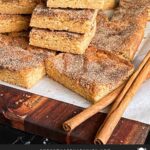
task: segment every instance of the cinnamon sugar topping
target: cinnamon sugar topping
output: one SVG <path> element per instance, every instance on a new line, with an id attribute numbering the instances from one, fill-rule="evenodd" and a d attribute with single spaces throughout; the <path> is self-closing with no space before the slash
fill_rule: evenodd
<path id="1" fill-rule="evenodd" d="M 126 47 L 125 42 L 135 31 L 136 29 L 135 25 L 133 23 L 132 25 L 124 24 L 109 22 L 104 23 L 100 22 L 97 26 L 97 30 L 96 34 L 91 43 L 91 45 L 93 45 L 97 47 L 99 49 L 109 51 L 114 51 L 118 53 L 123 53 L 124 51 L 124 47 Z"/>
<path id="2" fill-rule="evenodd" d="M 89 20 L 93 18 L 95 10 L 89 9 L 68 9 L 70 8 L 66 9 L 61 8 L 59 9 L 47 8 L 45 5 L 41 4 L 39 4 L 35 9 L 33 13 L 34 16 L 34 14 L 39 15 L 48 15 L 50 17 L 55 17 L 53 16 L 58 17 L 64 16 L 68 17 L 68 20 L 80 20 L 78 19 L 85 20 Z"/>
<path id="3" fill-rule="evenodd" d="M 121 6 L 125 8 L 133 8 L 146 7 L 150 7 L 150 0 L 120 0 L 120 6 Z"/>
<path id="4" fill-rule="evenodd" d="M 137 37 L 139 32 L 141 32 L 141 29 L 144 33 L 144 29 L 146 21 L 144 23 L 144 18 L 141 25 L 138 25 L 138 21 L 134 17 L 127 18 L 123 20 L 121 19 L 115 19 L 110 21 L 106 19 L 102 19 L 101 21 L 101 18 L 98 14 L 97 23 L 97 29 L 96 34 L 91 43 L 91 45 L 101 50 L 109 51 L 113 53 L 124 57 L 127 58 L 129 57 L 132 43 L 135 43 L 135 41 Z M 127 16 L 129 17 L 129 15 Z"/>
<path id="5" fill-rule="evenodd" d="M 86 55 L 76 55 L 64 53 L 58 55 L 51 60 L 50 60 L 52 63 L 55 69 L 59 71 L 62 75 L 63 74 L 76 81 L 77 83 L 86 88 L 92 88 L 96 86 L 102 86 L 104 85 L 110 87 L 116 86 L 116 84 L 120 84 L 123 80 L 126 80 L 133 70 L 133 66 L 128 62 L 121 59 L 109 53 L 102 51 L 97 51 L 96 49 L 90 48 L 86 51 Z"/>
<path id="6" fill-rule="evenodd" d="M 21 34 L 25 34 L 20 32 L 20 34 L 18 33 L 1 34 L 0 35 L 0 47 L 4 48 L 2 47 L 7 46 L 11 46 L 20 47 L 24 49 L 25 49 L 27 48 L 29 44 L 28 44 L 29 42 L 28 35 L 23 35 Z"/>
<path id="7" fill-rule="evenodd" d="M 37 67 L 44 62 L 43 61 L 40 57 L 38 57 L 35 55 L 34 55 L 28 51 L 22 49 L 18 47 L 4 47 L 6 48 L 1 48 L 0 51 L 0 68 L 3 69 L 8 69 L 14 71 L 20 71 L 24 69 L 29 69 L 33 67 Z"/>

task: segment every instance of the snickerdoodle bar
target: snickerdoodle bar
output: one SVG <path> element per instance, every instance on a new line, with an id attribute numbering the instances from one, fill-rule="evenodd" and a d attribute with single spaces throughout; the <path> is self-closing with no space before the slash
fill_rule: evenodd
<path id="1" fill-rule="evenodd" d="M 31 20 L 30 26 L 33 27 L 46 29 L 53 30 L 66 31 L 78 33 L 83 33 L 90 32 L 91 28 L 92 28 L 94 23 L 95 23 L 98 10 L 86 9 L 71 9 L 51 8 L 47 8 L 44 4 L 40 4 L 34 9 Z"/>
<path id="2" fill-rule="evenodd" d="M 60 83 L 66 87 L 77 93 L 94 103 L 98 101 L 103 97 L 114 90 L 127 80 L 130 75 L 132 74 L 133 70 L 133 66 L 130 62 L 120 58 L 115 55 L 105 51 L 98 50 L 94 48 L 90 47 L 90 49 L 89 47 L 84 55 L 76 55 L 68 53 L 62 53 L 50 58 L 46 60 L 46 71 L 49 76 L 50 77 L 56 81 Z"/>
<path id="3" fill-rule="evenodd" d="M 5 48 L 0 48 L 0 80 L 16 85 L 27 88 L 31 88 L 33 86 L 46 74 L 43 59 L 40 58 L 26 50 L 24 50 L 18 47 L 3 47 Z"/>

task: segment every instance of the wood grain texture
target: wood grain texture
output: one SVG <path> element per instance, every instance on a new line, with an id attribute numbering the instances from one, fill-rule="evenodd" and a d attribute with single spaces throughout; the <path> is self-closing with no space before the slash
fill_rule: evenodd
<path id="1" fill-rule="evenodd" d="M 83 110 L 82 108 L 69 104 L 37 95 L 25 92 L 4 86 L 0 84 L 0 123 L 7 124 L 14 128 L 18 129 L 39 135 L 45 137 L 47 137 L 58 142 L 63 143 L 67 143 L 86 144 L 93 143 L 94 138 L 97 131 L 99 127 L 104 121 L 106 115 L 101 113 L 95 115 L 82 124 L 72 132 L 68 134 L 62 129 L 62 123 L 75 115 Z M 125 119 L 122 118 L 117 126 L 107 144 L 143 144 L 145 140 L 150 129 L 150 126 L 142 123 Z"/>

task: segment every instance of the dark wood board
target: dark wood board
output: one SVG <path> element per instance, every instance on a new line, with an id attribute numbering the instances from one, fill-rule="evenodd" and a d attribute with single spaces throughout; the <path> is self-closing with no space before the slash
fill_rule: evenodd
<path id="1" fill-rule="evenodd" d="M 71 133 L 67 134 L 62 128 L 62 123 L 76 114 L 82 111 L 84 109 L 79 107 L 69 104 L 48 98 L 26 92 L 15 89 L 1 85 L 0 86 L 0 123 L 9 125 L 14 128 L 45 137 L 47 137 L 51 139 L 61 143 L 84 144 L 89 144 L 93 143 L 94 138 L 97 131 L 100 126 L 103 122 L 105 118 L 105 114 L 99 113 L 94 116 L 85 122 L 77 128 Z M 150 126 L 142 123 L 122 118 L 112 135 L 107 144 L 142 144 L 144 143 L 148 133 L 150 130 Z"/>

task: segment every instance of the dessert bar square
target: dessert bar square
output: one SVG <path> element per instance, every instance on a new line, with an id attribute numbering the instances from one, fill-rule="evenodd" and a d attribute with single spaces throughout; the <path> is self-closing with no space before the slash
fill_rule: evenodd
<path id="1" fill-rule="evenodd" d="M 46 74 L 43 59 L 40 58 L 26 50 L 24 50 L 18 47 L 6 47 L 4 48 L 0 48 L 0 80 L 16 85 L 27 88 L 31 88 L 33 86 Z"/>
<path id="2" fill-rule="evenodd" d="M 116 56 L 115 55 L 105 51 L 101 51 L 91 47 L 86 50 L 85 55 L 76 55 L 67 53 L 63 53 L 56 55 L 56 56 L 46 60 L 46 69 L 47 73 L 51 78 L 60 83 L 66 87 L 86 98 L 88 100 L 94 103 L 98 101 L 103 97 L 117 88 L 126 81 L 133 71 L 133 66 L 130 62 L 120 58 Z"/>
<path id="3" fill-rule="evenodd" d="M 114 21 L 110 21 L 106 19 L 104 19 L 100 16 L 98 16 L 97 27 L 97 29 L 96 34 L 91 43 L 91 45 L 95 46 L 96 48 L 101 50 L 108 51 L 121 57 L 132 60 L 144 36 L 144 30 L 146 22 L 146 21 L 142 20 L 140 26 L 134 17 L 133 18 L 121 19 L 117 19 Z"/>
<path id="4" fill-rule="evenodd" d="M 68 32 L 83 33 L 90 32 L 91 29 L 96 20 L 96 18 L 98 10 L 86 9 L 61 9 L 56 8 L 56 9 L 47 8 L 44 4 L 40 4 L 35 8 L 33 13 L 32 16 L 30 26 L 32 27 L 48 29 L 53 30 L 70 31 Z"/>
<path id="5" fill-rule="evenodd" d="M 23 30 L 27 30 L 29 26 L 30 18 L 30 16 L 18 15 L 4 15 L 0 14 L 0 33 L 14 32 L 18 32 Z"/>
<path id="6" fill-rule="evenodd" d="M 77 54 L 83 54 L 89 45 L 91 41 L 95 34 L 96 28 L 96 24 L 95 26 L 91 31 L 84 34 L 80 34 L 68 32 L 62 31 L 52 31 L 44 29 L 35 28 L 34 27 L 30 33 L 30 45 L 48 49 L 57 51 L 66 52 Z"/>

